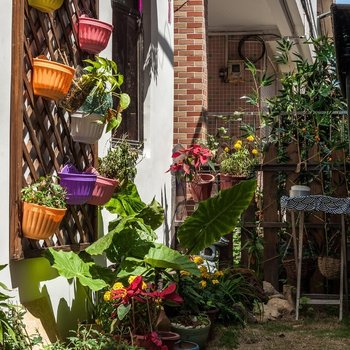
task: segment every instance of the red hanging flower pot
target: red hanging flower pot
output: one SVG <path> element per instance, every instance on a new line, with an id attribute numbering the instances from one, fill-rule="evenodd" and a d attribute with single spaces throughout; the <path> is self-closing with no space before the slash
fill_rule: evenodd
<path id="1" fill-rule="evenodd" d="M 80 49 L 85 52 L 92 54 L 97 54 L 106 48 L 111 34 L 113 29 L 113 25 L 99 20 L 94 18 L 88 17 L 84 15 L 78 18 L 77 27 L 78 37 Z"/>

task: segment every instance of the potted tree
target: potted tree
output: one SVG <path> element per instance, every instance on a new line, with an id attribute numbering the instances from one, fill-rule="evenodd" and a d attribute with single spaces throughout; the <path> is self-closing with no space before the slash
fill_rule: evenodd
<path id="1" fill-rule="evenodd" d="M 118 71 L 116 63 L 108 59 L 97 56 L 94 61 L 89 59 L 84 61 L 88 65 L 82 70 L 82 74 L 74 79 L 71 88 L 66 97 L 60 104 L 64 108 L 71 113 L 71 134 L 74 141 L 88 143 L 94 143 L 101 137 L 105 124 L 107 124 L 107 132 L 119 126 L 121 119 L 121 112 L 128 107 L 130 100 L 128 94 L 121 92 L 120 87 L 122 85 L 124 78 Z M 113 109 L 113 97 L 118 99 L 117 109 Z"/>
<path id="2" fill-rule="evenodd" d="M 39 240 L 42 239 L 48 239 L 58 228 L 66 212 L 66 191 L 58 184 L 54 183 L 50 177 L 44 177 L 21 190 L 21 198 L 23 202 L 22 229 L 23 236 L 27 238 Z"/>
<path id="3" fill-rule="evenodd" d="M 119 184 L 123 185 L 123 183 L 129 180 L 133 181 L 136 174 L 136 166 L 139 155 L 138 149 L 132 147 L 124 136 L 114 147 L 110 148 L 106 156 L 99 158 L 99 162 L 97 170 L 93 168 L 89 168 L 88 171 L 95 173 L 97 177 L 93 192 L 88 204 L 97 205 L 103 205 L 108 202 Z"/>

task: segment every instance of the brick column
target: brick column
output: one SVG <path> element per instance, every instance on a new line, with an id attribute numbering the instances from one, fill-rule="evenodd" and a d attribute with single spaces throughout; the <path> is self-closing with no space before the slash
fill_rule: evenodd
<path id="1" fill-rule="evenodd" d="M 183 6 L 185 0 L 174 0 L 174 72 L 175 76 L 174 97 L 174 145 L 179 143 L 186 145 L 193 143 L 194 139 L 202 139 L 205 137 L 206 127 L 205 116 L 207 109 L 207 94 L 208 90 L 207 77 L 207 0 L 190 0 Z"/>

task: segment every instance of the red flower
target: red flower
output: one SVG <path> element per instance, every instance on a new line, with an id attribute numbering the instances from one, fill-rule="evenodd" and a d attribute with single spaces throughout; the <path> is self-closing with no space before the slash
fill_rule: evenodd
<path id="1" fill-rule="evenodd" d="M 175 301 L 173 302 L 179 303 L 183 302 L 183 298 L 177 293 L 175 293 L 176 288 L 176 284 L 174 282 L 167 287 L 161 291 L 156 291 L 148 293 L 148 295 L 155 298 L 159 298 L 161 299 Z"/>

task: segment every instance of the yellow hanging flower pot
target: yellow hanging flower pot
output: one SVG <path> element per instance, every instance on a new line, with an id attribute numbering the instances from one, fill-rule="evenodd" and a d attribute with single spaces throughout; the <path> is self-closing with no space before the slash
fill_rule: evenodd
<path id="1" fill-rule="evenodd" d="M 28 3 L 31 7 L 35 8 L 40 11 L 48 13 L 49 12 L 55 11 L 61 7 L 64 1 L 65 0 L 29 0 Z"/>

